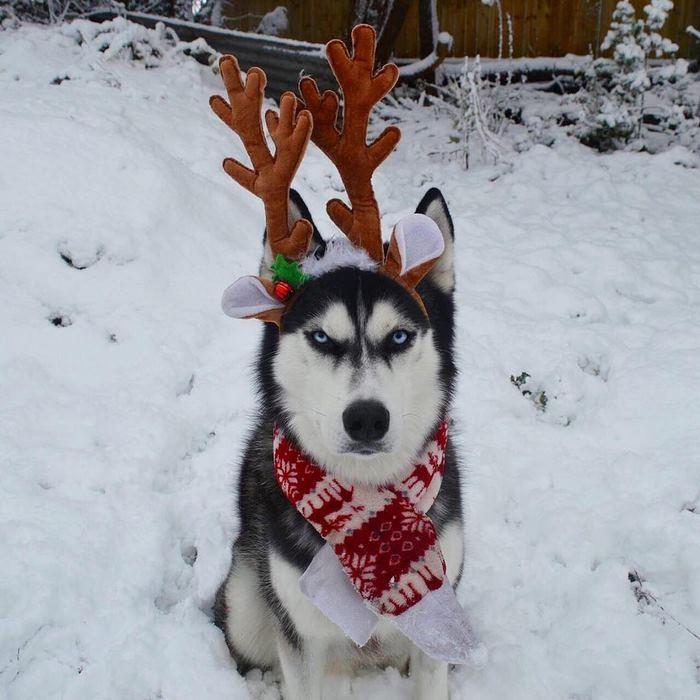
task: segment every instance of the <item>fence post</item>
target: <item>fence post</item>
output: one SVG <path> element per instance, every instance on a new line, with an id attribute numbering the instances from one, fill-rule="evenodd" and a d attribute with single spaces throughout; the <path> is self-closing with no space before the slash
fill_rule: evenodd
<path id="1" fill-rule="evenodd" d="M 598 8 L 596 30 L 596 36 L 595 45 L 593 53 L 594 57 L 598 57 L 602 40 L 601 38 L 602 26 L 603 0 L 598 0 Z"/>

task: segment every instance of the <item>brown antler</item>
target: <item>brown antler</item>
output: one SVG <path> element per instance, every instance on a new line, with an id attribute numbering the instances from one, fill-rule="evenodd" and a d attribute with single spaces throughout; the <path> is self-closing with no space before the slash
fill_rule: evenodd
<path id="1" fill-rule="evenodd" d="M 265 113 L 266 124 L 275 145 L 275 153 L 273 157 L 265 139 L 260 116 L 266 82 L 265 73 L 257 66 L 248 70 L 244 84 L 236 58 L 230 55 L 221 57 L 219 65 L 229 102 L 218 96 L 210 97 L 210 106 L 217 116 L 241 138 L 253 166 L 252 170 L 231 157 L 223 161 L 224 170 L 237 182 L 264 202 L 268 239 L 273 255 L 280 253 L 289 258 L 300 258 L 306 253 L 313 232 L 312 225 L 305 219 L 296 220 L 290 231 L 288 219 L 289 187 L 304 154 L 312 129 L 312 117 L 308 111 L 302 110 L 295 115 L 296 97 L 291 93 L 284 93 L 281 98 L 279 116 L 270 110 Z"/>
<path id="2" fill-rule="evenodd" d="M 399 72 L 395 64 L 388 64 L 375 73 L 374 65 L 376 34 L 370 25 L 357 25 L 352 32 L 353 58 L 341 40 L 330 41 L 326 48 L 327 59 L 343 92 L 344 104 L 342 132 L 336 128 L 339 102 L 338 94 L 328 90 L 321 95 L 314 80 L 310 78 L 302 78 L 300 88 L 306 107 L 313 116 L 312 140 L 333 162 L 340 174 L 351 204 L 351 209 L 338 199 L 328 201 L 327 208 L 329 216 L 354 244 L 363 247 L 371 257 L 379 263 L 383 261 L 380 215 L 371 183 L 372 173 L 392 151 L 400 139 L 400 130 L 389 126 L 371 145 L 365 142 L 370 111 L 392 88 L 396 82 Z"/>

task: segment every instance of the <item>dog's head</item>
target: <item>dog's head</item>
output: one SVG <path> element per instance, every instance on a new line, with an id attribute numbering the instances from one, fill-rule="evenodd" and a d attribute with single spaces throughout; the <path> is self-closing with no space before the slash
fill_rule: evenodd
<path id="1" fill-rule="evenodd" d="M 314 276 L 302 287 L 279 327 L 267 323 L 258 367 L 265 408 L 289 435 L 326 470 L 355 482 L 382 483 L 392 479 L 417 456 L 447 411 L 454 372 L 452 353 L 453 327 L 453 226 L 447 206 L 440 192 L 434 188 L 426 194 L 416 210 L 434 220 L 444 239 L 444 253 L 416 289 L 425 308 L 403 284 L 380 272 L 367 256 L 343 243 L 325 245 L 314 226 L 311 254 L 304 268 Z M 307 208 L 297 193 L 291 192 L 291 216 L 311 220 Z M 267 246 L 260 272 L 270 266 Z"/>
<path id="2" fill-rule="evenodd" d="M 449 213 L 439 190 L 428 191 L 415 214 L 397 223 L 388 246 L 382 244 L 381 217 L 372 186 L 372 174 L 397 146 L 401 131 L 393 124 L 369 142 L 367 131 L 372 108 L 391 91 L 400 74 L 397 65 L 375 66 L 376 31 L 369 25 L 357 25 L 351 33 L 352 47 L 334 39 L 326 46 L 326 58 L 344 96 L 340 126 L 340 94 L 329 89 L 322 94 L 313 78 L 304 77 L 299 85 L 302 101 L 290 92 L 280 96 L 279 112 L 267 111 L 264 118 L 275 149 L 273 155 L 259 119 L 267 76 L 255 66 L 242 76 L 235 56 L 223 56 L 220 68 L 228 100 L 216 95 L 209 101 L 214 112 L 241 140 L 253 167 L 227 157 L 223 168 L 233 179 L 264 202 L 267 229 L 260 275 L 240 278 L 224 292 L 223 311 L 236 318 L 256 318 L 267 322 L 259 369 L 265 411 L 328 471 L 357 482 L 382 483 L 392 479 L 415 458 L 446 412 L 453 373 L 453 231 Z M 327 213 L 347 239 L 325 246 L 301 198 L 289 188 L 310 139 L 333 162 L 343 182 L 350 206 L 335 198 L 327 203 Z"/>

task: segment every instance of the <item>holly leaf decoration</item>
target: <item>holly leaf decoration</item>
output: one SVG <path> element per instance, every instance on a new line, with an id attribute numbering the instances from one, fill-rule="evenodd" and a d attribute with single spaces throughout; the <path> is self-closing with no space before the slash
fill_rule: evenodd
<path id="1" fill-rule="evenodd" d="M 274 261 L 270 267 L 273 274 L 273 282 L 278 282 L 283 281 L 289 284 L 296 290 L 308 281 L 311 277 L 302 271 L 298 262 L 286 259 L 282 254 L 277 254 Z"/>

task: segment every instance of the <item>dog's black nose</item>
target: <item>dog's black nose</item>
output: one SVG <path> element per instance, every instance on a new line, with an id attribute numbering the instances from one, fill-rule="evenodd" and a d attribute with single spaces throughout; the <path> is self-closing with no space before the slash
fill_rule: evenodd
<path id="1" fill-rule="evenodd" d="M 390 413 L 383 404 L 375 400 L 361 400 L 353 403 L 342 413 L 343 424 L 347 433 L 354 441 L 366 443 L 375 442 L 381 439 L 387 433 L 390 422 Z"/>

